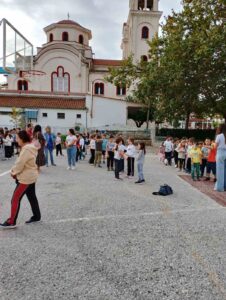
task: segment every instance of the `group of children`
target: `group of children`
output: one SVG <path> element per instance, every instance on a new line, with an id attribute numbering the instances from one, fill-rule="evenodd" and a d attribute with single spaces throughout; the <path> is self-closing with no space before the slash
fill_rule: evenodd
<path id="1" fill-rule="evenodd" d="M 0 128 L 0 158 L 3 160 L 8 160 L 12 158 L 13 156 L 18 153 L 18 145 L 16 141 L 16 135 L 17 131 L 16 129 L 8 130 L 8 128 Z M 16 153 L 15 152 L 16 149 Z"/>
<path id="2" fill-rule="evenodd" d="M 174 141 L 171 137 L 167 137 L 166 141 L 162 143 L 159 150 L 159 154 L 160 160 L 164 162 L 167 165 L 171 165 L 173 159 L 174 160 L 175 166 L 180 171 L 184 171 L 187 173 L 191 174 L 193 181 L 197 180 L 200 181 L 203 176 L 206 175 L 205 181 L 209 181 L 211 177 L 211 172 L 213 175 L 213 179 L 216 183 L 216 157 L 217 149 L 215 141 L 211 141 L 208 137 L 203 143 L 202 141 L 196 142 L 193 138 L 174 139 Z"/>
<path id="3" fill-rule="evenodd" d="M 131 138 L 128 139 L 128 145 L 126 146 L 123 139 L 120 135 L 115 139 L 113 135 L 111 135 L 107 138 L 106 134 L 102 134 L 97 133 L 90 136 L 89 144 L 90 152 L 90 157 L 89 161 L 90 165 L 97 166 L 101 168 L 103 163 L 104 165 L 107 160 L 107 171 L 114 171 L 116 180 L 123 180 L 120 176 L 124 171 L 125 165 L 125 161 L 127 161 L 127 178 L 134 178 L 134 171 L 135 159 L 137 163 L 138 175 L 138 180 L 134 183 L 139 184 L 145 182 L 143 172 L 144 158 L 146 153 L 145 144 L 141 142 L 138 146 L 137 150 L 134 144 L 134 140 Z"/>

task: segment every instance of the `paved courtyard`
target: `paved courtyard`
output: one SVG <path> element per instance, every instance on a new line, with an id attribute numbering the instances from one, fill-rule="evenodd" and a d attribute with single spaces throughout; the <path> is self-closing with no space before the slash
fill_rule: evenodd
<path id="1" fill-rule="evenodd" d="M 17 229 L 9 231 L 0 231 L 0 300 L 50 299 L 125 300 L 139 299 L 150 300 L 221 300 L 226 298 L 226 209 L 200 192 L 179 177 L 175 169 L 163 166 L 154 154 L 147 154 L 145 168 L 146 185 L 136 186 L 133 180 L 125 179 L 121 182 L 115 181 L 112 172 L 107 172 L 105 167 L 101 169 L 92 167 L 85 161 L 78 164 L 75 171 L 66 171 L 66 158 L 56 158 L 57 167 L 43 168 L 37 186 L 37 191 L 42 213 L 42 222 L 38 224 L 24 225 L 24 223 L 31 215 L 27 199 L 23 198 Z M 10 208 L 10 198 L 15 184 L 5 172 L 10 169 L 12 161 L 0 161 L 0 220 L 4 221 L 8 216 Z M 167 183 L 172 186 L 175 192 L 173 196 L 165 197 L 153 196 L 152 192 L 157 191 L 161 183 Z"/>

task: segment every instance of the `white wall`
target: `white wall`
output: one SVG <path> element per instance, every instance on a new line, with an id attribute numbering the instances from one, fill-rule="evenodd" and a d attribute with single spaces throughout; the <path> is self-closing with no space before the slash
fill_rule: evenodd
<path id="1" fill-rule="evenodd" d="M 52 127 L 63 127 L 68 128 L 75 127 L 76 124 L 81 123 L 85 128 L 86 124 L 86 111 L 82 110 L 76 110 L 56 109 L 39 109 L 38 116 L 38 123 L 42 126 L 46 126 L 48 125 Z M 65 119 L 58 119 L 57 117 L 57 113 L 65 113 Z M 79 119 L 75 116 L 78 114 L 81 114 L 81 119 Z M 49 117 L 43 117 L 43 113 L 47 113 Z"/>
<path id="2" fill-rule="evenodd" d="M 106 99 L 106 98 L 94 96 L 93 99 L 93 117 L 91 118 L 92 97 L 91 96 L 87 96 L 87 100 L 86 105 L 89 109 L 88 114 L 88 127 L 101 127 L 106 125 L 110 125 L 117 124 L 126 125 L 127 119 L 127 102 L 125 101 Z"/>
<path id="3" fill-rule="evenodd" d="M 87 124 L 86 115 L 87 115 L 86 110 L 79 110 L 59 109 L 38 109 L 38 114 L 37 123 L 35 120 L 31 122 L 35 125 L 36 124 L 37 124 L 41 125 L 44 129 L 46 126 L 51 126 L 52 128 L 56 128 L 57 131 L 60 128 L 65 131 L 61 133 L 65 133 L 69 128 L 73 128 L 78 124 L 82 124 L 82 128 L 86 128 L 86 122 Z M 6 126 L 10 129 L 14 127 L 13 123 L 9 120 L 11 120 L 10 115 L 0 115 L 0 127 L 4 127 Z M 65 119 L 58 119 L 57 117 L 57 113 L 65 113 Z M 9 108 L 6 108 L 0 107 L 0 111 L 6 111 L 10 112 L 13 111 Z M 77 118 L 77 114 L 81 114 L 81 119 Z M 47 117 L 43 117 L 43 113 L 47 113 Z"/>
<path id="4" fill-rule="evenodd" d="M 123 99 L 127 96 L 118 96 L 116 93 L 116 86 L 106 81 L 105 82 L 105 78 L 108 74 L 104 72 L 99 72 L 101 73 L 91 73 L 89 79 L 89 93 L 92 94 L 92 83 L 93 85 L 93 95 L 95 92 L 95 83 L 101 82 L 104 83 L 105 88 L 104 91 L 104 97 L 110 98 Z"/>
<path id="5" fill-rule="evenodd" d="M 3 115 L 0 113 L 0 127 L 4 127 L 13 128 L 14 126 L 12 122 L 10 122 L 10 115 Z M 10 108 L 0 107 L 0 112 L 5 112 L 11 113 L 12 111 L 12 109 Z"/>

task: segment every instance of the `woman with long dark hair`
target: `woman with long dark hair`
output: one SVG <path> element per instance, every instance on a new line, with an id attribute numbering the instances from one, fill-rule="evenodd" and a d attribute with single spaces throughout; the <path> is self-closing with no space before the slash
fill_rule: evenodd
<path id="1" fill-rule="evenodd" d="M 37 168 L 38 166 L 38 172 L 40 169 L 40 167 L 45 166 L 45 139 L 42 133 L 42 129 L 40 125 L 36 125 L 34 128 L 33 133 L 33 141 L 32 141 L 35 146 L 37 145 L 38 147 L 38 154 L 36 160 Z"/>
<path id="2" fill-rule="evenodd" d="M 217 181 L 214 189 L 220 192 L 226 191 L 226 124 L 222 124 L 219 128 L 217 132 L 216 142 L 217 150 L 216 162 L 217 174 L 216 172 L 217 177 Z"/>
<path id="3" fill-rule="evenodd" d="M 20 208 L 20 203 L 25 193 L 32 208 L 33 216 L 26 222 L 27 224 L 40 221 L 41 217 L 38 201 L 36 196 L 35 187 L 36 182 L 38 177 L 38 172 L 36 163 L 36 159 L 38 150 L 36 146 L 30 142 L 30 137 L 28 133 L 24 130 L 18 132 L 16 139 L 18 143 L 21 148 L 21 151 L 19 156 L 11 170 L 11 175 L 16 181 L 16 187 L 12 197 L 11 204 L 11 214 L 9 218 L 2 224 L 0 226 L 2 228 L 8 229 L 15 228 L 18 215 Z"/>

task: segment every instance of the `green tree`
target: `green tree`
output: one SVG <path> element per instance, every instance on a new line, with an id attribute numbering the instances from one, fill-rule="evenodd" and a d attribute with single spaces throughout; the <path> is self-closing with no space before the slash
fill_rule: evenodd
<path id="1" fill-rule="evenodd" d="M 10 122 L 12 122 L 14 127 L 16 128 L 21 127 L 19 128 L 24 128 L 25 126 L 25 122 L 23 114 L 23 111 L 20 109 L 18 109 L 14 107 L 13 106 L 11 114 L 11 118 Z"/>
<path id="2" fill-rule="evenodd" d="M 186 120 L 186 128 L 188 128 L 190 116 L 193 113 L 200 117 L 208 115 L 220 114 L 226 118 L 226 51 L 225 10 L 225 0 L 183 0 L 183 9 L 181 13 L 174 12 L 166 19 L 166 23 L 162 27 L 162 33 L 161 37 L 155 36 L 153 40 L 149 43 L 150 47 L 148 63 L 141 62 L 140 64 L 134 66 L 132 57 L 123 63 L 122 67 L 118 69 L 111 69 L 110 74 L 107 80 L 115 84 L 122 83 L 130 87 L 132 99 L 146 106 L 147 112 L 152 111 L 154 120 L 158 122 L 165 120 L 172 122 L 177 122 L 180 120 Z"/>
<path id="3" fill-rule="evenodd" d="M 147 125 L 147 130 L 149 125 L 149 121 L 153 121 L 156 116 L 156 109 L 158 93 L 158 86 L 156 81 L 158 76 L 157 74 L 158 66 L 158 62 L 156 59 L 149 63 L 142 61 L 138 64 L 135 65 L 133 62 L 133 58 L 131 55 L 128 59 L 123 62 L 123 66 L 119 68 L 114 68 L 110 69 L 110 75 L 105 79 L 117 86 L 118 85 L 125 86 L 130 89 L 131 93 L 126 99 L 128 101 L 142 104 L 141 105 L 142 109 L 136 111 L 137 116 L 135 116 L 135 112 L 133 112 L 133 116 L 132 118 L 136 123 L 138 127 L 142 126 L 145 121 Z"/>
<path id="4" fill-rule="evenodd" d="M 226 39 L 225 32 L 225 26 L 218 12 L 223 6 L 223 0 L 183 0 L 184 7 L 182 12 L 178 14 L 174 12 L 168 18 L 166 23 L 163 27 L 163 35 L 157 41 L 162 48 L 160 60 L 162 79 L 162 108 L 169 121 L 171 115 L 177 120 L 184 117 L 186 120 L 186 129 L 188 126 L 189 119 L 192 112 L 199 116 L 207 115 L 206 113 L 213 114 L 222 112 L 225 106 L 225 81 L 226 77 L 225 54 L 225 43 Z"/>

